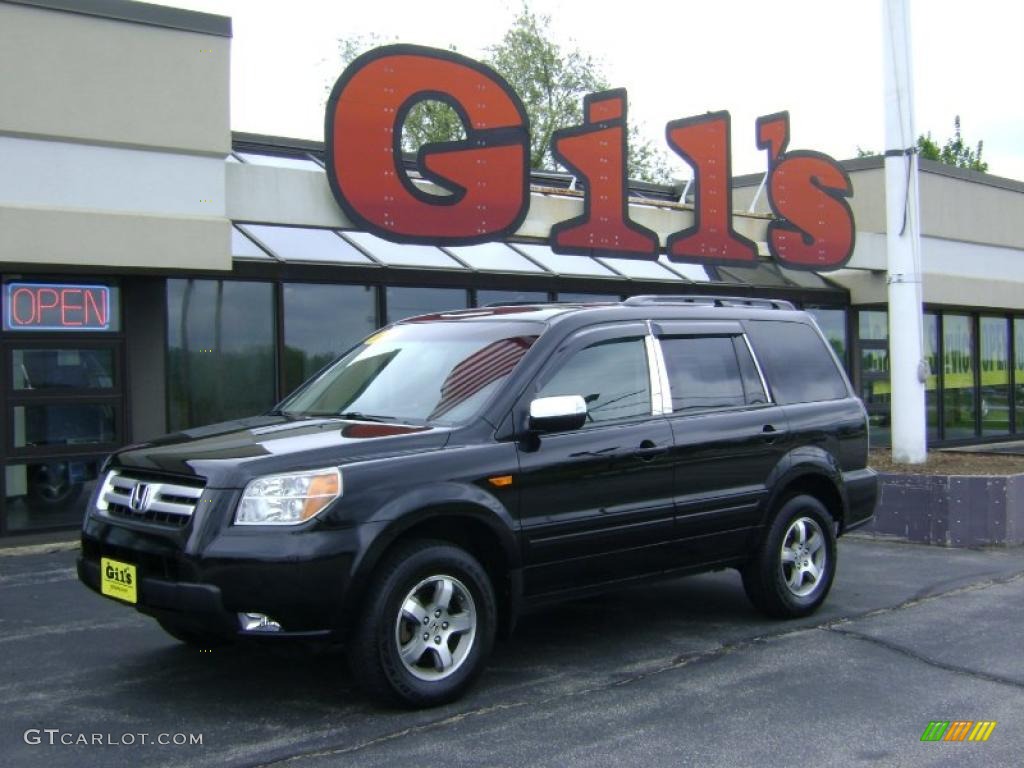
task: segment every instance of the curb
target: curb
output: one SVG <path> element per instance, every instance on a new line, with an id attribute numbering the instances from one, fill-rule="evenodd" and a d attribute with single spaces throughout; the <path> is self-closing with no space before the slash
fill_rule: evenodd
<path id="1" fill-rule="evenodd" d="M 79 549 L 80 545 L 80 541 L 66 541 L 10 547 L 0 548 L 0 558 L 55 553 L 53 552 L 71 551 Z"/>

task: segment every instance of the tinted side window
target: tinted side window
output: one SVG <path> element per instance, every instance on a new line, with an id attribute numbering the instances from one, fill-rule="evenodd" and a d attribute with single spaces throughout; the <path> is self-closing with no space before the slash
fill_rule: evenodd
<path id="1" fill-rule="evenodd" d="M 587 402 L 588 414 L 586 426 L 618 419 L 648 416 L 652 413 L 648 365 L 643 339 L 620 339 L 599 343 L 576 352 L 542 388 L 537 397 L 564 395 L 582 395 Z"/>
<path id="2" fill-rule="evenodd" d="M 660 339 L 671 390 L 673 411 L 693 409 L 741 406 L 766 400 L 748 351 L 741 340 L 726 336 L 712 337 L 678 337 Z M 746 372 L 741 367 L 741 354 L 746 367 Z"/>
<path id="3" fill-rule="evenodd" d="M 749 321 L 748 328 L 755 352 L 763 368 L 776 401 L 782 404 L 840 399 L 847 396 L 846 385 L 825 343 L 812 327 L 801 323 L 780 321 Z"/>

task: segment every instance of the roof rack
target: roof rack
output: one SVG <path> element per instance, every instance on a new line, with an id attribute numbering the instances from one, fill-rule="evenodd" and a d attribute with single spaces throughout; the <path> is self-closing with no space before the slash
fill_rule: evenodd
<path id="1" fill-rule="evenodd" d="M 476 308 L 488 308 L 512 306 L 533 306 L 553 304 L 558 302 L 550 302 L 546 300 L 542 301 L 527 301 L 491 302 Z"/>
<path id="2" fill-rule="evenodd" d="M 784 310 L 795 310 L 794 305 L 788 300 L 774 299 L 694 294 L 695 295 L 641 295 L 629 297 L 622 302 L 628 306 L 636 306 L 666 304 L 671 305 L 688 304 L 704 306 L 725 307 L 745 307 Z"/>

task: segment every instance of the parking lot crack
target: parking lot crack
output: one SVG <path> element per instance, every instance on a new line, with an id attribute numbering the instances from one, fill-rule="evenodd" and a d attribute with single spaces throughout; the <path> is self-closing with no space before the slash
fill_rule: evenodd
<path id="1" fill-rule="evenodd" d="M 348 746 L 322 749 L 290 755 L 264 762 L 254 763 L 249 768 L 268 768 L 272 766 L 281 766 L 305 760 L 342 756 L 364 751 L 385 743 L 420 733 L 443 728 L 473 717 L 483 716 L 499 711 L 520 708 L 532 702 L 523 701 L 498 704 L 451 715 L 441 719 L 384 734 L 377 737 Z"/>
<path id="2" fill-rule="evenodd" d="M 1013 678 L 980 671 L 963 666 L 944 662 L 925 655 L 905 646 L 881 638 L 844 628 L 833 626 L 825 626 L 821 629 L 870 643 L 910 658 L 914 660 L 945 671 L 963 675 L 976 679 L 1008 686 L 1024 690 L 1024 682 Z"/>
<path id="3" fill-rule="evenodd" d="M 951 590 L 913 597 L 899 604 L 875 609 L 830 620 L 812 628 L 818 628 L 827 629 L 862 620 L 892 613 L 950 597 L 986 589 L 992 587 L 1024 582 L 1024 572 L 1018 572 L 1002 577 L 992 578 L 968 584 Z"/>

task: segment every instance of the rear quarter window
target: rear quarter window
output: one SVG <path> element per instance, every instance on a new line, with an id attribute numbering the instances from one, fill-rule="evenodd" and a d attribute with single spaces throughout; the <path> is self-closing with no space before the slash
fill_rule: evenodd
<path id="1" fill-rule="evenodd" d="M 847 386 L 825 342 L 810 325 L 797 322 L 757 320 L 747 322 L 748 333 L 776 402 L 787 404 L 843 399 L 848 396 Z"/>

